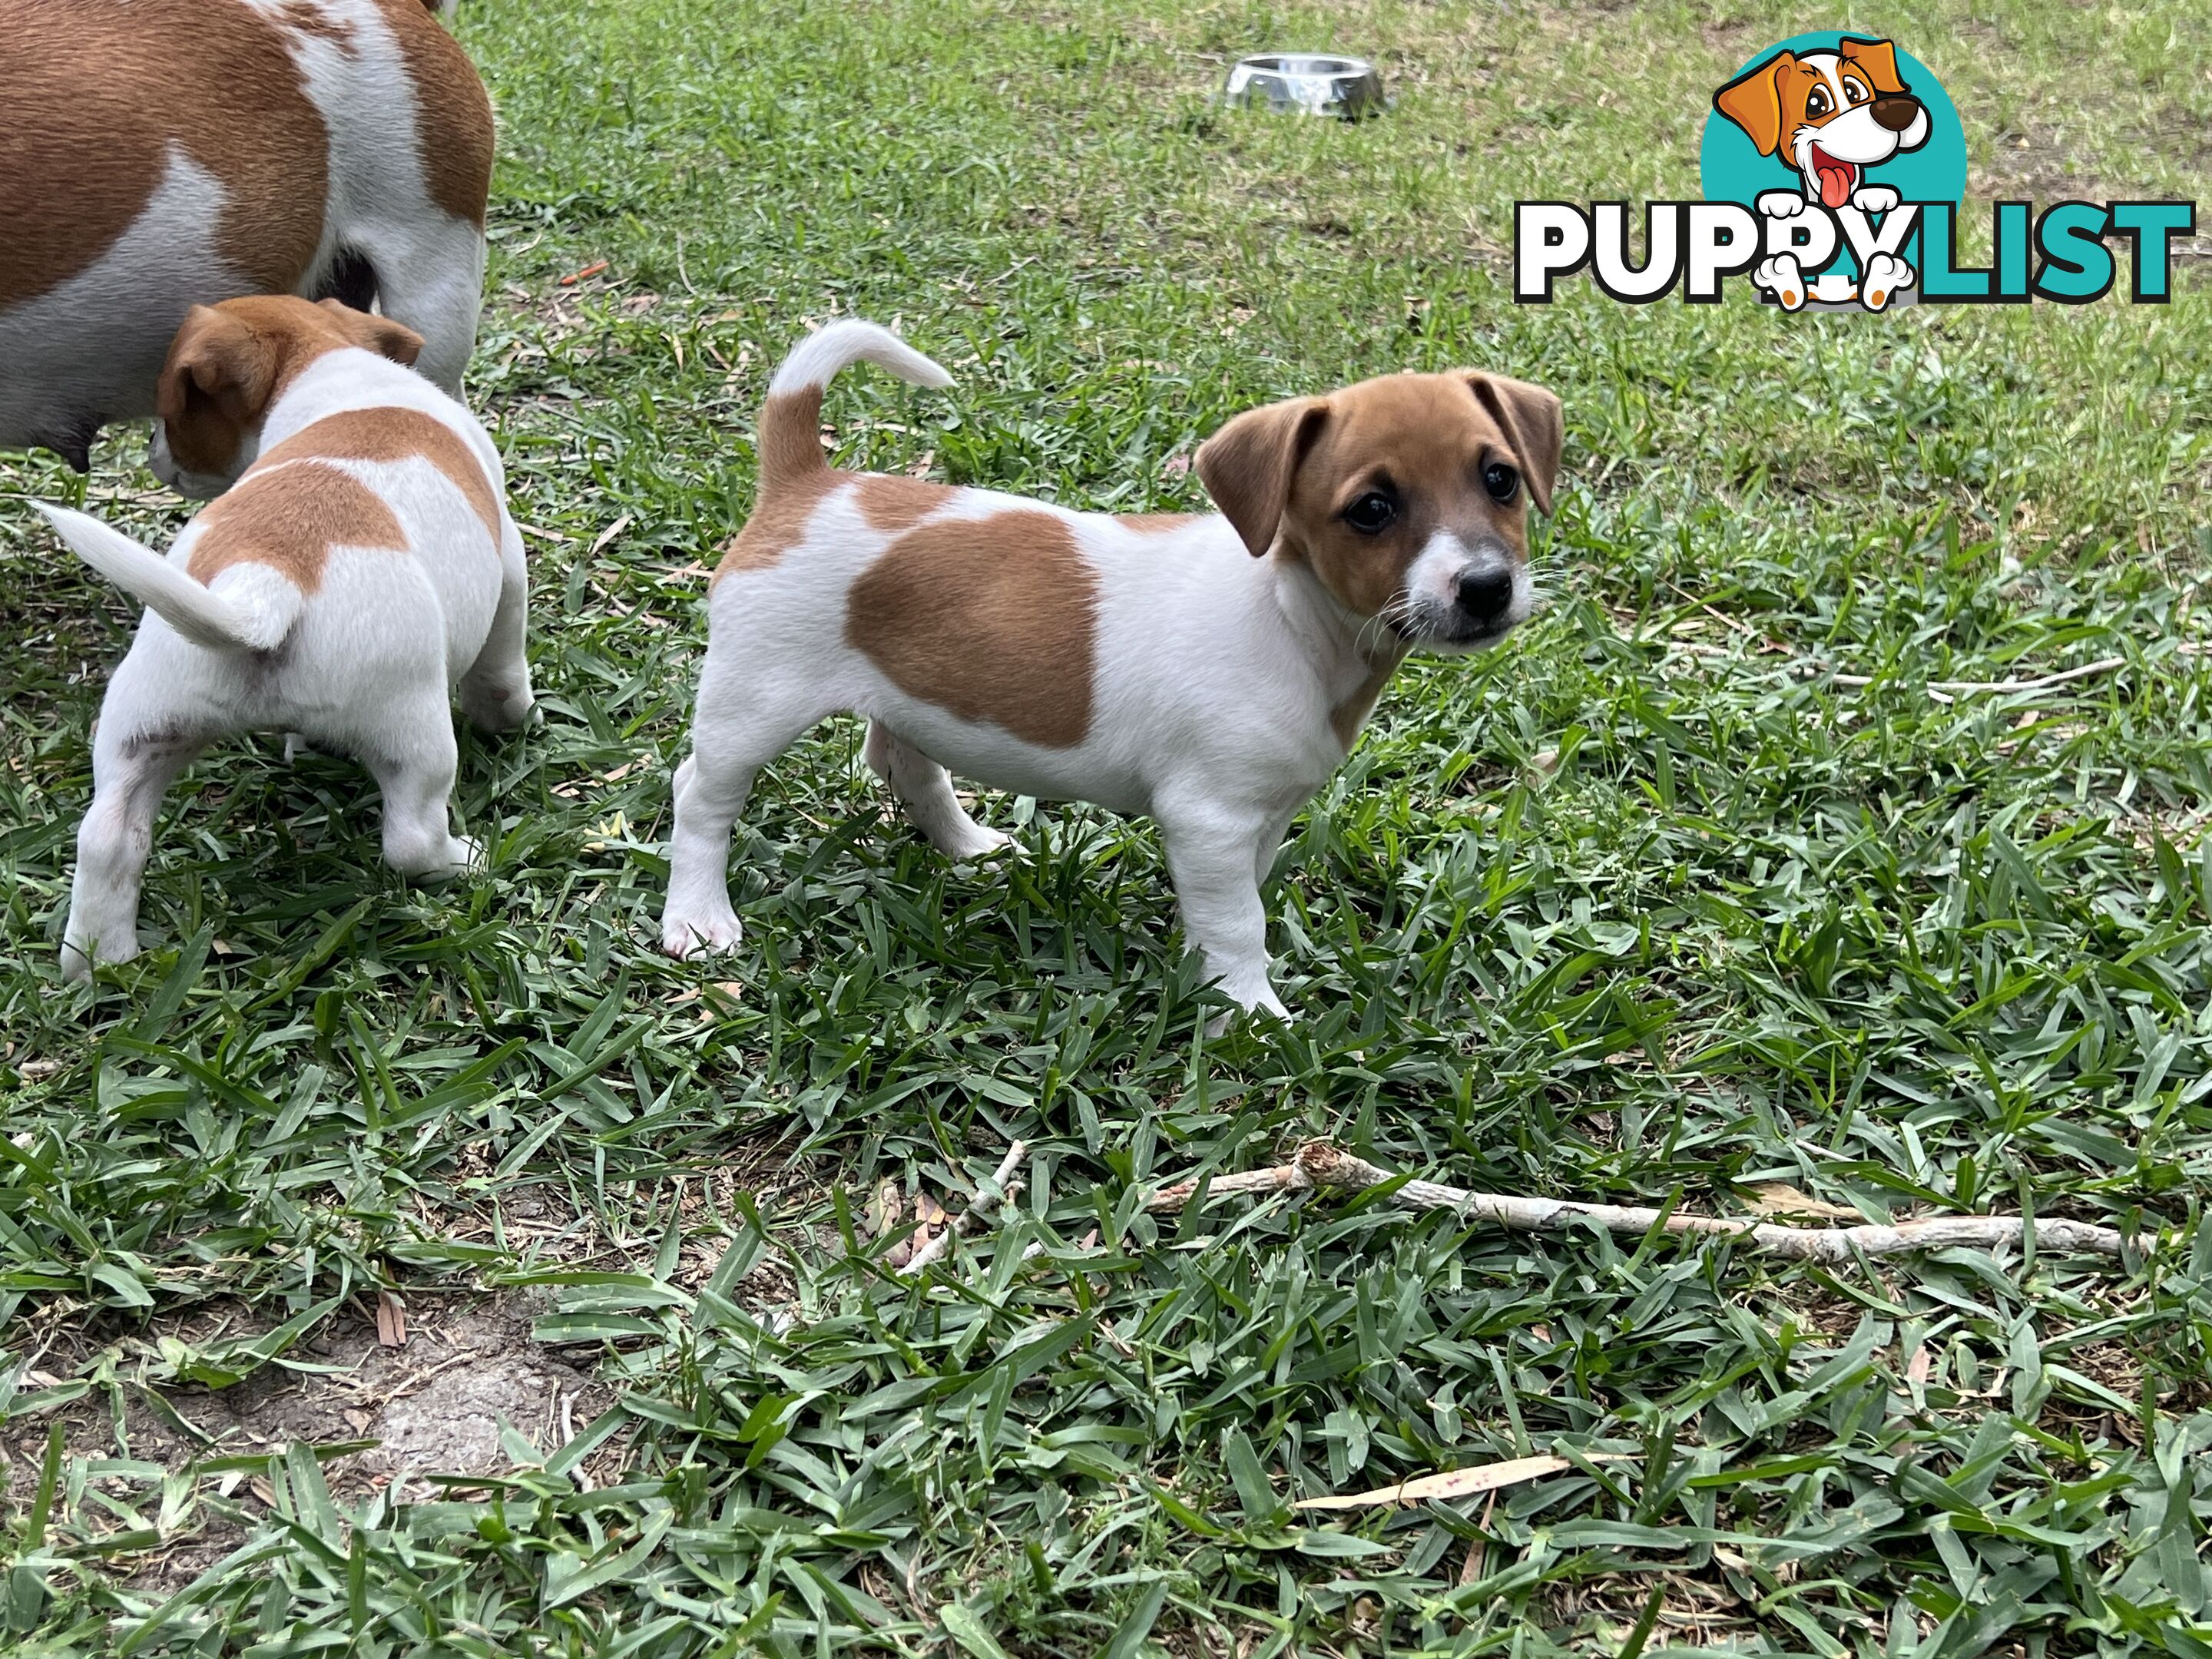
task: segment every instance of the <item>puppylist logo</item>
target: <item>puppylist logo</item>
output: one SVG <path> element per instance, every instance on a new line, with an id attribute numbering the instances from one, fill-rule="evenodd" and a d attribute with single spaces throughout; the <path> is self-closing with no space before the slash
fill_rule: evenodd
<path id="1" fill-rule="evenodd" d="M 1956 227 L 1966 177 L 1966 147 L 1959 112 L 1931 70 L 1890 41 L 1831 31 L 1799 35 L 1754 57 L 1713 94 L 1700 150 L 1703 200 L 1650 202 L 1644 207 L 1644 262 L 1632 263 L 1627 202 L 1524 201 L 1516 204 L 1516 301 L 1548 303 L 1559 280 L 1586 269 L 1603 294 L 1623 303 L 1650 303 L 1679 287 L 1688 303 L 1717 303 L 1726 277 L 1747 276 L 1762 301 L 1785 310 L 1888 311 L 1917 303 L 2085 303 L 2103 298 L 2116 286 L 2120 265 L 2111 240 L 2125 242 L 2132 301 L 2164 304 L 2170 296 L 2172 239 L 2195 234 L 2194 204 L 2146 201 L 2110 203 L 1997 201 L 1992 211 L 1991 262 L 1984 268 L 1960 264 Z"/>

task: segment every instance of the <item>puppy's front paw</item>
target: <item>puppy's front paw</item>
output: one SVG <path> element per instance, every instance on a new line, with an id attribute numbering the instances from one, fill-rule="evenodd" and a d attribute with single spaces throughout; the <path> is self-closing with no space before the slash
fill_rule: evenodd
<path id="1" fill-rule="evenodd" d="M 1754 285 L 1763 291 L 1771 293 L 1785 310 L 1794 312 L 1802 307 L 1806 301 L 1808 291 L 1798 261 L 1793 255 L 1781 254 L 1765 260 L 1755 268 L 1753 276 Z"/>
<path id="2" fill-rule="evenodd" d="M 434 884 L 456 879 L 484 865 L 485 856 L 483 843 L 474 837 L 450 837 L 441 856 L 410 874 L 419 883 Z"/>
<path id="3" fill-rule="evenodd" d="M 1779 220 L 1796 218 L 1807 211 L 1805 198 L 1796 192 L 1786 191 L 1770 191 L 1760 193 L 1755 199 L 1756 209 L 1762 216 Z"/>
<path id="4" fill-rule="evenodd" d="M 681 961 L 698 953 L 726 951 L 735 948 L 742 939 L 742 925 L 726 902 L 718 912 L 698 915 L 684 914 L 672 908 L 663 915 L 662 949 L 667 956 Z"/>
<path id="5" fill-rule="evenodd" d="M 1881 185 L 1866 185 L 1860 187 L 1851 197 L 1851 205 L 1863 213 L 1876 213 L 1892 211 L 1899 205 L 1901 198 L 1896 189 Z"/>
<path id="6" fill-rule="evenodd" d="M 1893 254 L 1877 253 L 1869 258 L 1860 282 L 1861 303 L 1869 311 L 1880 312 L 1892 301 L 1898 293 L 1913 286 L 1917 276 L 1906 262 Z"/>
<path id="7" fill-rule="evenodd" d="M 1012 838 L 1006 834 L 979 825 L 970 824 L 970 831 L 941 848 L 945 854 L 954 862 L 969 862 L 984 858 L 1013 845 Z"/>

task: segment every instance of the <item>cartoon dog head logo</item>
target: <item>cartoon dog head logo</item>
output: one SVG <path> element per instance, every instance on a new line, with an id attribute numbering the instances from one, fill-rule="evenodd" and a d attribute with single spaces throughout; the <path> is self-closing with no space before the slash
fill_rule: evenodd
<path id="1" fill-rule="evenodd" d="M 1900 77 L 1893 42 L 1844 37 L 1833 51 L 1778 52 L 1721 88 L 1713 99 L 1715 110 L 1745 131 L 1763 156 L 1784 155 L 1804 181 L 1806 197 L 1832 210 L 1850 204 L 1871 168 L 1926 144 L 1931 130 L 1928 109 Z"/>
<path id="2" fill-rule="evenodd" d="M 1790 313 L 1806 308 L 1878 311 L 1919 302 L 1922 262 L 1917 216 L 1926 204 L 1960 202 L 1966 171 L 1964 137 L 1955 107 L 1933 73 L 1890 40 L 1824 31 L 1784 40 L 1747 62 L 1713 94 L 1701 153 L 1701 176 L 1707 200 L 1733 200 L 1755 210 L 1764 255 L 1748 274 L 1763 297 Z"/>

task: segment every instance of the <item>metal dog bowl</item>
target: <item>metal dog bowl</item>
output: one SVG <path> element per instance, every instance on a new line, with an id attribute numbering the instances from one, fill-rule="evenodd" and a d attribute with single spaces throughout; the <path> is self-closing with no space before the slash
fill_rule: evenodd
<path id="1" fill-rule="evenodd" d="M 1231 70 L 1222 94 L 1225 102 L 1280 112 L 1334 117 L 1352 121 L 1382 111 L 1385 102 L 1382 80 L 1371 63 L 1353 58 L 1315 54 L 1268 54 L 1243 58 Z"/>

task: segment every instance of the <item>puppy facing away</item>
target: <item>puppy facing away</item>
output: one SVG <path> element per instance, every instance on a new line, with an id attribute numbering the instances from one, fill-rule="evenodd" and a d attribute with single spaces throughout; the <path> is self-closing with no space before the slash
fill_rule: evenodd
<path id="1" fill-rule="evenodd" d="M 234 484 L 191 520 L 164 557 L 82 513 L 41 507 L 64 541 L 87 562 L 149 606 L 133 644 L 108 685 L 94 737 L 94 799 L 82 823 L 63 961 L 70 977 L 135 956 L 141 878 L 161 795 L 191 759 L 219 736 L 277 728 L 361 758 L 382 788 L 384 857 L 396 871 L 427 878 L 464 870 L 479 849 L 451 834 L 447 805 L 458 759 L 449 701 L 455 684 L 469 718 L 488 731 L 517 726 L 533 706 L 525 650 L 526 576 L 521 538 L 506 509 L 498 451 L 466 410 L 410 368 L 422 341 L 404 325 L 338 305 L 283 296 L 237 299 L 191 312 L 161 370 L 161 410 L 167 444 L 213 485 Z"/>
<path id="2" fill-rule="evenodd" d="M 1260 886 L 1293 816 L 1342 762 L 1390 674 L 1413 649 L 1465 653 L 1496 643 L 1530 614 L 1526 504 L 1549 509 L 1562 444 L 1561 404 L 1548 390 L 1479 371 L 1391 375 L 1241 414 L 1199 449 L 1195 467 L 1222 514 L 1121 517 L 1079 513 L 986 490 L 830 470 L 817 440 L 823 387 L 839 368 L 865 360 L 918 386 L 949 386 L 945 371 L 874 325 L 849 320 L 827 325 L 785 360 L 760 413 L 758 506 L 715 571 L 690 756 L 678 768 L 663 945 L 673 956 L 734 945 L 741 932 L 726 888 L 730 836 L 757 769 L 827 714 L 854 711 L 870 721 L 865 755 L 917 828 L 951 858 L 975 858 L 1006 839 L 972 820 L 956 797 L 946 768 L 1000 789 L 1151 815 L 1158 824 L 1189 940 L 1225 994 L 1243 1006 L 1285 1012 L 1272 985 Z"/>
<path id="3" fill-rule="evenodd" d="M 163 353 L 191 306 L 242 295 L 291 293 L 380 308 L 425 337 L 419 368 L 457 392 L 477 323 L 494 131 L 491 106 L 472 64 L 422 0 L 0 0 L 0 84 L 7 94 L 0 155 L 0 446 L 46 445 L 85 471 L 90 442 L 104 423 L 150 415 Z"/>

